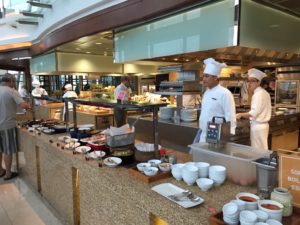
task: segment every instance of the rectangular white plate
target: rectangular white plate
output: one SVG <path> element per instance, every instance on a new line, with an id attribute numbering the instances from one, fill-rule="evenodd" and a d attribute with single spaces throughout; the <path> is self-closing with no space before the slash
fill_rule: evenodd
<path id="1" fill-rule="evenodd" d="M 188 208 L 193 207 L 200 204 L 204 202 L 204 198 L 203 200 L 200 196 L 199 199 L 200 200 L 195 202 L 187 199 L 187 200 L 176 201 L 168 197 L 170 195 L 178 194 L 183 192 L 185 190 L 177 186 L 170 183 L 165 183 L 157 185 L 153 187 L 152 186 L 152 190 L 163 196 L 176 203 L 185 208 Z"/>

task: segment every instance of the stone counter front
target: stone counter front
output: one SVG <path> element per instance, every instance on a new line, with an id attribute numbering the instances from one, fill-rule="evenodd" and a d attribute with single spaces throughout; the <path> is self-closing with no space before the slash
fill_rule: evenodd
<path id="1" fill-rule="evenodd" d="M 20 174 L 25 181 L 38 192 L 55 209 L 56 213 L 65 224 L 70 224 L 96 225 L 100 224 L 111 225 L 141 225 L 152 224 L 150 221 L 150 214 L 158 216 L 169 225 L 180 225 L 184 224 L 193 225 L 201 225 L 209 224 L 209 209 L 212 208 L 219 212 L 224 204 L 234 198 L 238 192 L 256 192 L 255 187 L 243 187 L 235 185 L 228 181 L 219 187 L 215 187 L 207 192 L 202 192 L 196 185 L 188 186 L 182 181 L 177 181 L 173 178 L 168 178 L 149 184 L 144 183 L 134 177 L 129 173 L 127 168 L 120 166 L 116 168 L 99 167 L 97 162 L 92 160 L 86 161 L 82 155 L 73 155 L 72 151 L 62 150 L 56 146 L 58 135 L 50 135 L 30 133 L 23 129 L 19 129 L 19 143 L 20 151 L 24 152 L 25 158 L 25 165 L 20 165 Z M 204 203 L 193 208 L 185 209 L 163 197 L 150 189 L 157 184 L 170 182 L 184 189 L 187 189 L 200 196 L 204 199 Z"/>

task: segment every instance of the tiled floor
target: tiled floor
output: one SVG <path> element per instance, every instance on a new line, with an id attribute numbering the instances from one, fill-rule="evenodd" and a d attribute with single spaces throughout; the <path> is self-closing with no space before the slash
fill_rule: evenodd
<path id="1" fill-rule="evenodd" d="M 3 178 L 0 178 L 0 225 L 63 225 L 51 212 L 36 194 L 30 190 L 26 184 L 19 178 L 16 178 L 10 181 L 4 181 Z"/>

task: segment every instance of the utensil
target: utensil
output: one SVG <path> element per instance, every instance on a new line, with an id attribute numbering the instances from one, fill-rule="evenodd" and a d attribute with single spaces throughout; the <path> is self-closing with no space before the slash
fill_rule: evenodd
<path id="1" fill-rule="evenodd" d="M 175 201 L 187 201 L 189 200 L 193 202 L 196 202 L 200 200 L 200 197 L 199 197 L 195 195 L 190 191 L 186 190 L 185 190 L 182 192 L 177 194 L 169 195 L 167 197 Z"/>

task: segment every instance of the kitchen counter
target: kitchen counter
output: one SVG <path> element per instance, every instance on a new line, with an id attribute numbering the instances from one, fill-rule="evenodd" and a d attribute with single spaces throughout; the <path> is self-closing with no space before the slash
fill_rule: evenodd
<path id="1" fill-rule="evenodd" d="M 168 224 L 173 225 L 180 225 L 184 224 L 195 225 L 204 225 L 209 224 L 209 215 L 212 207 L 219 212 L 224 204 L 234 198 L 238 192 L 250 192 L 255 193 L 256 187 L 242 187 L 227 181 L 220 187 L 215 187 L 207 192 L 202 192 L 196 185 L 188 186 L 182 181 L 177 181 L 173 178 L 168 178 L 149 184 L 144 183 L 129 174 L 128 169 L 122 166 L 115 168 L 99 167 L 96 161 L 87 161 L 80 155 L 73 155 L 72 151 L 66 150 L 61 150 L 57 145 L 57 137 L 62 135 L 50 135 L 30 133 L 21 127 L 19 130 L 19 145 L 20 151 L 24 152 L 25 163 L 19 165 L 20 169 L 20 176 L 50 204 L 54 209 L 58 217 L 66 224 L 82 224 L 86 225 L 99 224 L 116 225 L 120 224 L 125 225 L 131 225 L 152 224 L 150 219 L 156 216 L 163 220 Z M 164 182 L 172 183 L 184 189 L 188 189 L 204 199 L 204 203 L 193 208 L 185 209 L 163 197 L 151 190 L 151 187 Z M 191 159 L 189 154 L 178 153 L 178 161 L 185 161 Z M 179 157 L 180 154 L 185 155 L 185 157 Z"/>

